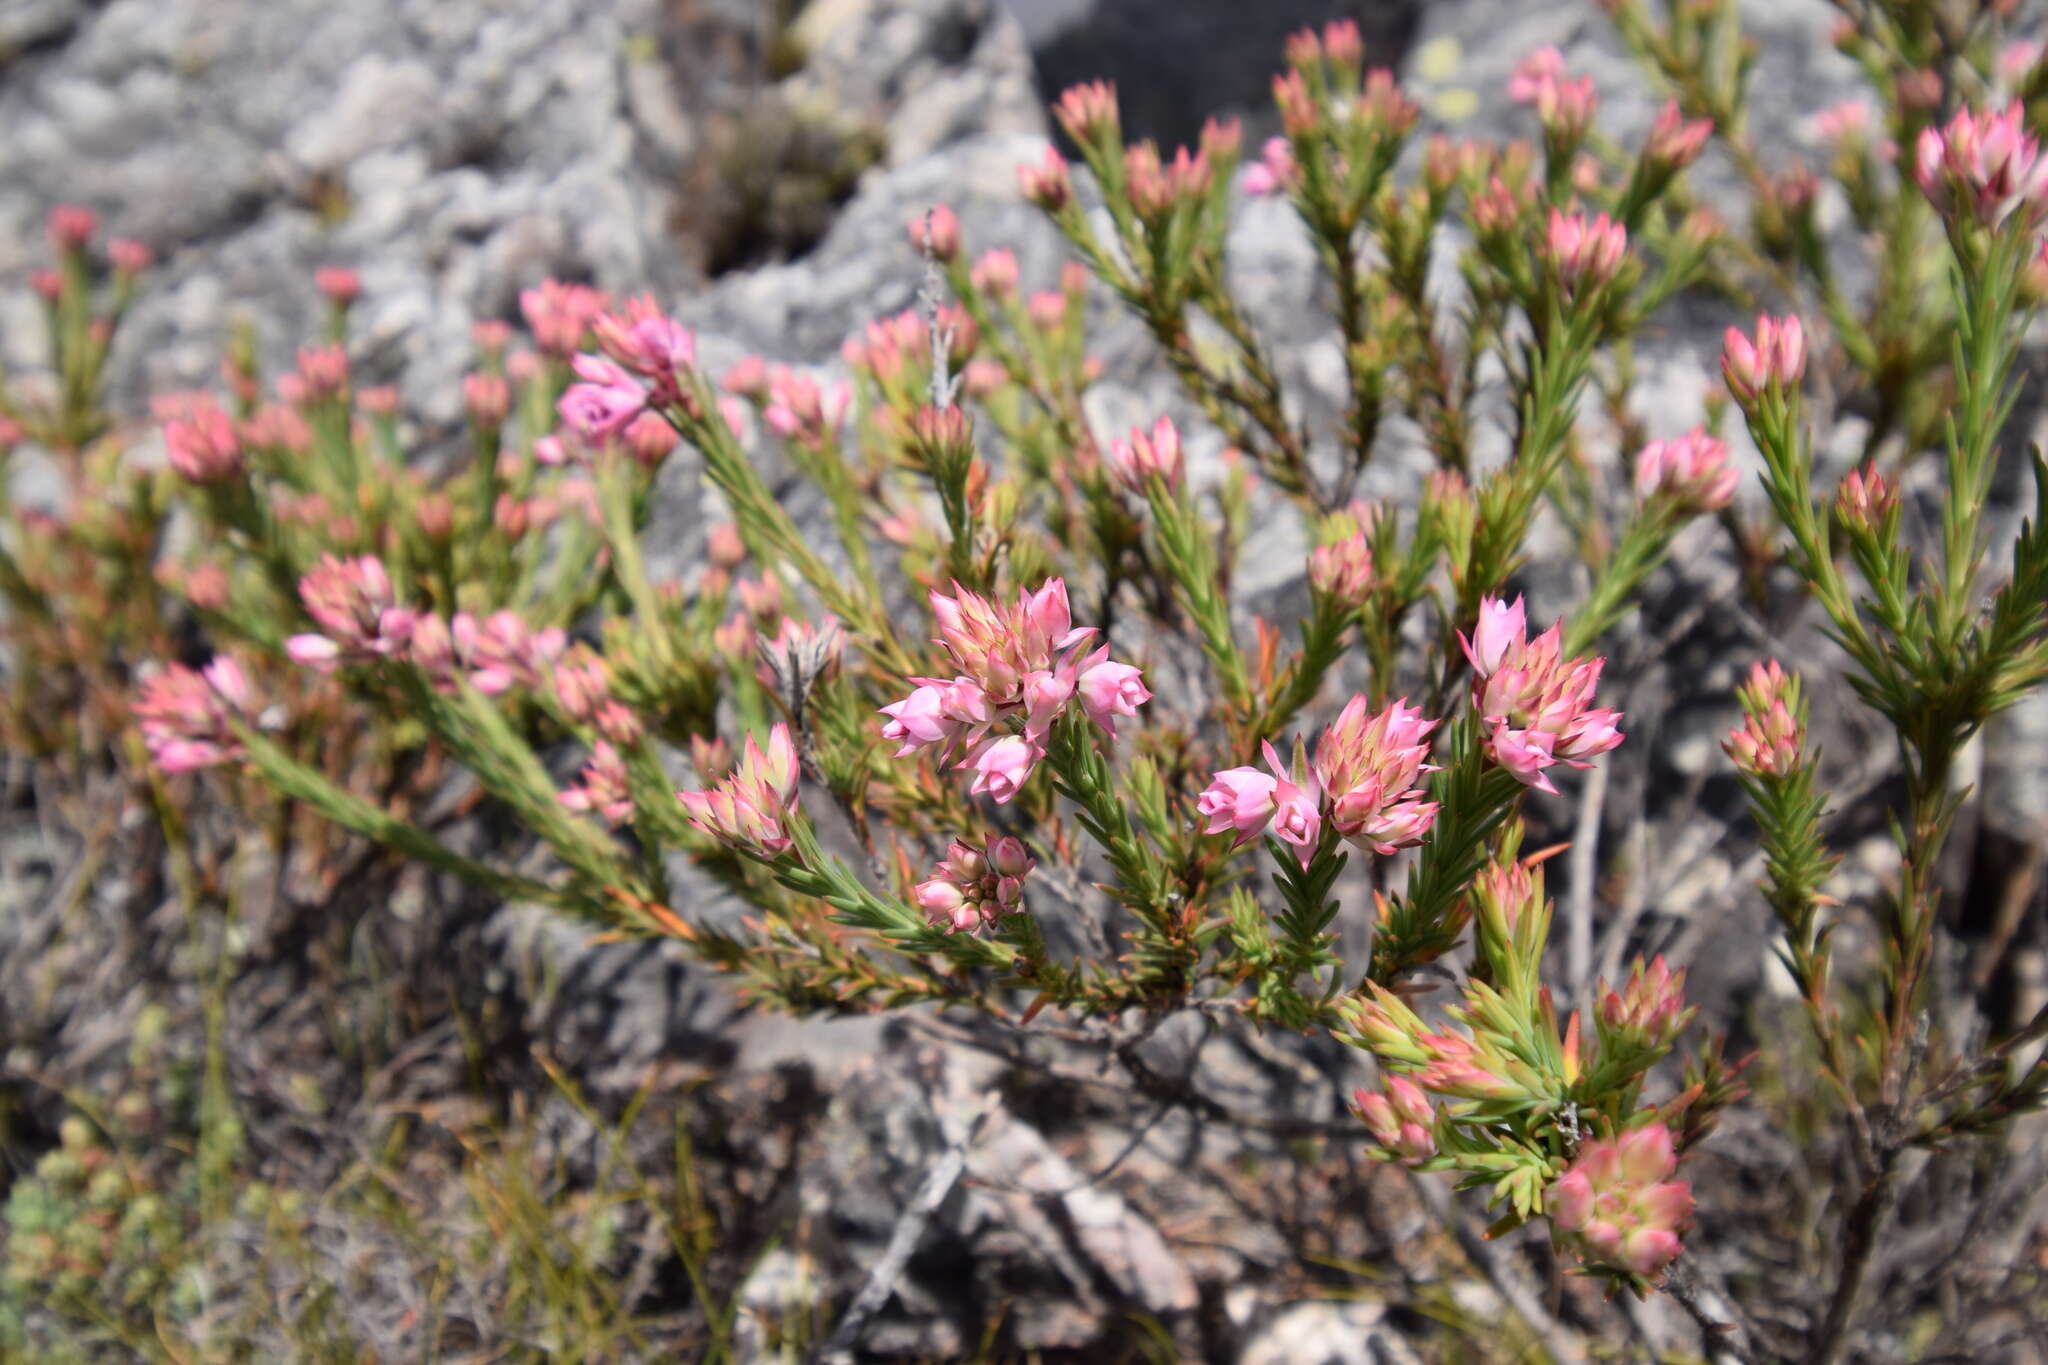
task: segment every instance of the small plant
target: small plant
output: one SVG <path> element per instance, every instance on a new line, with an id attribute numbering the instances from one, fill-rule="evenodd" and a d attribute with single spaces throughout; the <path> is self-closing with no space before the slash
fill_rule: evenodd
<path id="1" fill-rule="evenodd" d="M 1008 250 L 974 253 L 942 205 L 908 224 L 923 300 L 848 340 L 844 381 L 749 361 L 712 376 L 688 331 L 655 304 L 550 281 L 522 296 L 531 349 L 494 324 L 478 330 L 466 449 L 427 472 L 389 392 L 353 388 L 345 327 L 354 281 L 330 277 L 331 333 L 269 382 L 238 349 L 224 396 L 177 395 L 159 408 L 170 470 L 135 471 L 96 405 L 99 357 L 141 260 L 114 264 L 111 315 L 94 320 L 87 226 L 60 214 L 50 308 L 59 399 L 0 408 L 71 470 L 69 517 L 15 513 L 4 571 L 26 690 L 64 685 L 93 700 L 72 722 L 31 691 L 9 711 L 12 744 L 120 767 L 170 819 L 209 792 L 271 820 L 306 812 L 390 852 L 621 934 L 676 938 L 764 1002 L 805 1013 L 938 1006 L 1024 1032 L 1061 1018 L 1125 1048 L 1176 1011 L 1340 1038 L 1374 1057 L 1381 1081 L 1352 1102 L 1373 1156 L 1484 1191 L 1499 1233 L 1542 1218 L 1561 1264 L 1637 1296 L 1667 1285 L 1745 1356 L 1831 1361 L 1856 1351 L 1873 1265 L 1917 1151 L 1960 1144 L 2048 1101 L 2043 1016 L 1999 1039 L 1941 975 L 1936 864 L 1959 812 L 1961 747 L 2048 676 L 2048 466 L 2034 456 L 2035 511 L 1994 576 L 1983 519 L 2014 398 L 2020 338 L 2048 274 L 2041 62 L 1998 57 L 2006 5 L 1970 6 L 1958 29 L 1922 5 L 1850 6 L 1840 42 L 1868 71 L 1881 111 L 1837 112 L 1836 180 L 1876 250 L 1874 294 L 1851 299 L 1812 209 L 1815 175 L 1768 172 L 1742 116 L 1750 63 L 1732 0 L 1604 6 L 1671 93 L 1643 145 L 1618 148 L 1596 130 L 1598 92 L 1548 49 L 1518 67 L 1509 94 L 1532 109 L 1541 144 L 1413 143 L 1420 110 L 1342 22 L 1292 39 L 1273 91 L 1284 129 L 1247 165 L 1236 123 L 1212 122 L 1192 149 L 1125 144 L 1113 88 L 1077 86 L 1054 107 L 1087 172 L 1051 149 L 1018 180 L 1074 250 L 1054 288 L 1029 293 Z M 1750 669 L 1726 750 L 1761 832 L 1768 901 L 1854 1179 L 1829 1212 L 1839 1255 L 1807 1312 L 1715 1322 L 1686 1247 L 1715 1242 L 1687 1165 L 1746 1088 L 1718 1042 L 1687 1046 L 1686 970 L 1652 954 L 1573 1001 L 1554 975 L 1545 850 L 1524 851 L 1572 778 L 1631 740 L 1604 693 L 1602 647 L 1682 533 L 1718 520 L 1754 589 L 1791 582 L 1823 612 L 1851 689 L 1898 740 L 1897 876 L 1869 907 L 1839 904 L 1804 682 L 1773 660 Z M 1335 429 L 1311 430 L 1227 277 L 1226 229 L 1235 193 L 1283 197 L 1316 247 L 1349 389 Z M 1717 398 L 1703 427 L 1649 439 L 1631 409 L 1633 342 L 1683 290 L 1777 301 L 1724 345 L 1724 385 L 1763 461 L 1763 509 L 1744 509 Z M 1140 322 L 1201 421 L 1098 433 L 1085 415 L 1091 294 Z M 685 450 L 727 509 L 686 581 L 653 577 L 643 545 L 656 483 Z M 1234 583 L 1251 528 L 1291 514 L 1303 537 L 1307 614 L 1292 631 L 1249 613 Z M 1803 385 L 1821 369 L 1874 404 L 1864 467 L 1824 490 Z M 1583 554 L 1584 594 L 1536 633 L 1517 580 L 1547 519 Z M 460 849 L 418 814 L 453 769 L 528 844 Z M 1751 181 L 1757 218 L 1739 235 L 1693 206 L 1686 172 L 1712 146 Z M 1398 506 L 1355 497 L 1397 418 L 1420 434 L 1431 467 Z M 65 1165 L 22 1196 L 22 1227 L 117 1188 Z M 678 884 L 685 864 L 750 907 L 745 928 L 719 927 Z M 1834 933 L 1859 908 L 1879 930 L 1871 960 L 1838 969 Z M 818 512 L 801 520 L 763 471 L 779 460 L 810 486 Z M 173 508 L 199 528 L 183 560 L 155 559 Z M 132 583 L 164 585 L 148 611 L 98 611 Z M 1341 917 L 1371 923 L 1366 957 L 1342 953 Z M 181 650 L 162 625 L 168 599 L 193 628 Z"/>

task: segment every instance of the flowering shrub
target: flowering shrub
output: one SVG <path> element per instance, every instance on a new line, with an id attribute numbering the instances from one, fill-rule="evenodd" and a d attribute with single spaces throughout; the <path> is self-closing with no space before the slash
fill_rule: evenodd
<path id="1" fill-rule="evenodd" d="M 1781 560 L 1826 614 L 1858 695 L 1897 733 L 1905 780 L 1898 881 L 1874 908 L 1883 939 L 1867 1018 L 1831 976 L 1834 866 L 1800 681 L 1773 661 L 1755 666 L 1727 747 L 1763 836 L 1768 900 L 1862 1177 L 1830 1295 L 1792 1354 L 1839 1355 L 1908 1152 L 1990 1127 L 2048 1095 L 2030 1040 L 1928 1032 L 1938 857 L 1955 817 L 1958 749 L 2048 674 L 2048 469 L 2034 461 L 2040 507 L 1991 588 L 1982 523 L 2024 323 L 2048 273 L 2031 66 L 2010 104 L 1936 120 L 1918 71 L 1946 90 L 1981 44 L 1941 68 L 1907 16 L 1845 34 L 1886 100 L 1890 155 L 1863 146 L 1844 113 L 1835 179 L 1888 244 L 1868 316 L 1838 287 L 1807 188 L 1771 180 L 1740 117 L 1746 62 L 1718 40 L 1731 5 L 1606 6 L 1674 93 L 1640 148 L 1613 148 L 1596 135 L 1597 90 L 1545 50 L 1513 74 L 1542 144 L 1412 143 L 1420 110 L 1342 22 L 1295 38 L 1273 88 L 1284 131 L 1244 165 L 1238 125 L 1212 121 L 1193 149 L 1125 144 L 1112 88 L 1078 86 L 1054 106 L 1087 174 L 1052 149 L 1018 178 L 1076 254 L 1054 289 L 1029 294 L 1008 250 L 973 255 L 956 215 L 936 206 L 907 232 L 929 278 L 924 304 L 847 342 L 848 383 L 748 361 L 716 376 L 660 305 L 548 281 L 521 298 L 532 349 L 486 324 L 466 383 L 467 455 L 431 473 L 409 457 L 392 394 L 353 387 L 345 330 L 354 277 L 323 275 L 332 331 L 266 385 L 245 348 L 229 358 L 226 396 L 177 395 L 159 405 L 168 470 L 126 464 L 96 405 L 100 361 L 142 257 L 113 250 L 110 301 L 95 315 L 89 221 L 53 216 L 53 401 L 8 400 L 9 444 L 31 438 L 70 462 L 67 517 L 16 516 L 5 574 L 21 657 L 9 742 L 80 755 L 123 729 L 101 706 L 51 736 L 51 687 L 103 700 L 126 684 L 108 660 L 167 660 L 132 688 L 132 727 L 167 806 L 216 781 L 235 802 L 287 800 L 396 853 L 624 933 L 678 938 L 766 1001 L 804 1011 L 944 1005 L 1026 1031 L 1046 1016 L 1156 1020 L 1181 1008 L 1341 1038 L 1377 1060 L 1382 1087 L 1354 1099 L 1374 1156 L 1486 1190 L 1503 1230 L 1541 1217 L 1568 1263 L 1621 1289 L 1676 1285 L 1696 1206 L 1683 1163 L 1745 1090 L 1714 1043 L 1667 1067 L 1693 1019 L 1683 971 L 1654 956 L 1573 1008 L 1545 977 L 1554 909 L 1526 831 L 1569 778 L 1631 740 L 1603 696 L 1600 645 L 1689 524 L 1719 516 L 1756 573 Z M 1740 471 L 1716 423 L 1620 451 L 1587 396 L 1628 432 L 1629 346 L 1674 295 L 1745 266 L 1797 303 L 1811 286 L 1826 330 L 1776 312 L 1727 334 L 1721 373 L 1760 455 L 1767 523 L 1736 515 Z M 1226 278 L 1226 225 L 1235 192 L 1285 198 L 1307 229 L 1329 283 L 1349 393 L 1337 430 L 1311 431 Z M 1879 395 L 1878 439 L 1943 453 L 1932 545 L 1906 542 L 1896 459 L 1818 492 L 1802 380 L 1824 363 Z M 1097 289 L 1139 321 L 1227 458 L 1209 463 L 1170 417 L 1119 435 L 1088 420 L 1087 300 Z M 658 471 L 692 458 L 730 513 L 689 581 L 655 580 L 641 546 Z M 1295 635 L 1249 613 L 1232 580 L 1254 514 L 1291 509 L 1305 533 L 1306 614 Z M 411 815 L 451 763 L 547 851 L 547 861 L 461 852 Z M 1535 635 L 1516 578 L 1547 515 L 1590 549 L 1584 597 Z M 1754 182 L 1757 250 L 1687 203 L 1686 170 L 1713 141 Z M 1435 467 L 1399 507 L 1354 497 L 1402 417 Z M 675 853 L 718 879 L 758 914 L 746 932 L 717 928 L 671 894 Z M 152 575 L 204 634 L 203 668 L 180 664 L 157 611 L 94 611 Z M 758 427 L 823 501 L 817 524 L 800 523 L 763 474 Z M 1889 289 L 1934 248 L 1949 252 L 1948 289 Z M 173 509 L 197 526 L 183 558 L 152 558 Z M 1122 942 L 1105 955 L 1065 930 L 1105 912 Z M 1347 961 L 1336 925 L 1370 920 L 1370 955 Z M 1497 432 L 1481 391 L 1498 381 L 1513 399 Z M 1447 258 L 1463 283 L 1450 301 L 1431 280 Z"/>

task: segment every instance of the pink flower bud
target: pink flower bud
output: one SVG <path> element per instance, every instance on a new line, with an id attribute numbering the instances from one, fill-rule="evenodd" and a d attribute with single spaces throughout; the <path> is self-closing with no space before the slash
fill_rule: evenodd
<path id="1" fill-rule="evenodd" d="M 1072 200 L 1073 190 L 1068 164 L 1055 147 L 1048 146 L 1041 162 L 1036 165 L 1026 164 L 1019 167 L 1017 172 L 1019 188 L 1024 198 L 1044 211 L 1057 213 Z"/>
<path id="2" fill-rule="evenodd" d="M 951 207 L 941 204 L 933 207 L 924 214 L 910 220 L 908 230 L 912 247 L 922 251 L 928 251 L 941 262 L 950 262 L 958 255 L 960 248 L 960 224 Z"/>
<path id="3" fill-rule="evenodd" d="M 337 266 L 322 266 L 315 271 L 314 280 L 317 290 L 335 306 L 344 309 L 351 307 L 359 298 L 362 290 L 360 276 L 353 269 Z"/>
<path id="4" fill-rule="evenodd" d="M 971 269 L 970 276 L 975 287 L 999 299 L 1006 299 L 1014 295 L 1018 285 L 1019 267 L 1014 253 L 1004 248 L 993 248 L 984 254 Z"/>
<path id="5" fill-rule="evenodd" d="M 988 743 L 970 760 L 975 776 L 970 788 L 972 794 L 988 793 L 999 804 L 1005 804 L 1014 798 L 1031 775 L 1041 753 L 1022 736 L 1008 736 Z"/>
<path id="6" fill-rule="evenodd" d="M 97 217 L 92 211 L 81 206 L 65 204 L 52 208 L 46 223 L 47 236 L 52 248 L 61 254 L 69 255 L 83 250 L 98 229 Z"/>
<path id="7" fill-rule="evenodd" d="M 1120 482 L 1142 494 L 1154 477 L 1165 480 L 1169 487 L 1179 487 L 1183 473 L 1183 456 L 1180 435 L 1170 418 L 1162 416 L 1155 423 L 1149 435 L 1141 429 L 1133 429 L 1129 439 L 1113 442 L 1110 451 L 1110 463 Z"/>
<path id="8" fill-rule="evenodd" d="M 1741 403 L 1750 404 L 1773 386 L 1789 391 L 1795 388 L 1804 370 L 1806 351 L 1803 329 L 1796 315 L 1780 319 L 1760 315 L 1753 338 L 1732 327 L 1725 332 L 1722 371 L 1729 390 Z"/>
<path id="9" fill-rule="evenodd" d="M 1740 473 L 1729 465 L 1729 453 L 1724 443 L 1706 433 L 1703 428 L 1696 428 L 1681 438 L 1650 443 L 1638 454 L 1635 483 L 1638 495 L 1646 501 L 1659 498 L 1690 515 L 1717 510 L 1730 504 Z"/>

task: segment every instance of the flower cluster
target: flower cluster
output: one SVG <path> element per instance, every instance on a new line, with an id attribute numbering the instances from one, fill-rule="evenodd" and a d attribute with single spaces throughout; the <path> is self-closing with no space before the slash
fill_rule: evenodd
<path id="1" fill-rule="evenodd" d="M 1699 514 L 1729 506 L 1740 475 L 1730 463 L 1726 444 L 1706 432 L 1702 427 L 1677 438 L 1649 443 L 1637 456 L 1634 487 L 1645 503 L 1658 499 L 1687 514 Z"/>
<path id="2" fill-rule="evenodd" d="M 1269 832 L 1291 846 L 1305 869 L 1319 843 L 1323 823 L 1327 818 L 1342 838 L 1385 855 L 1421 843 L 1434 822 L 1439 807 L 1416 784 L 1427 766 L 1428 736 L 1437 724 L 1402 699 L 1369 717 L 1365 696 L 1355 696 L 1317 741 L 1313 763 L 1304 764 L 1298 751 L 1291 771 L 1270 743 L 1262 745 L 1269 771 L 1246 766 L 1218 772 L 1198 800 L 1198 812 L 1208 820 L 1207 833 L 1236 829 L 1238 847 Z"/>
<path id="3" fill-rule="evenodd" d="M 1786 776 L 1798 766 L 1805 739 L 1798 678 L 1787 675 L 1775 659 L 1755 664 L 1739 694 L 1746 715 L 1743 724 L 1731 731 L 1722 744 L 1723 750 L 1743 772 L 1759 777 Z"/>
<path id="4" fill-rule="evenodd" d="M 1590 219 L 1580 212 L 1567 215 L 1554 208 L 1549 213 L 1544 249 L 1545 264 L 1568 292 L 1600 287 L 1613 279 L 1626 257 L 1627 237 L 1626 227 L 1603 212 Z"/>
<path id="5" fill-rule="evenodd" d="M 1512 100 L 1534 107 L 1546 131 L 1559 140 L 1575 142 L 1590 126 L 1598 101 L 1592 77 L 1566 79 L 1562 54 L 1554 47 L 1543 47 L 1530 54 L 1513 71 L 1507 89 Z"/>
<path id="6" fill-rule="evenodd" d="M 168 462 L 184 478 L 195 484 L 219 483 L 239 476 L 243 467 L 240 441 L 233 418 L 208 394 L 198 393 L 161 397 L 152 405 L 162 423 Z"/>
<path id="7" fill-rule="evenodd" d="M 1652 1275 L 1674 1260 L 1681 1250 L 1680 1235 L 1691 1217 L 1693 1201 L 1689 1182 L 1670 1180 L 1678 1165 L 1672 1132 L 1664 1124 L 1656 1123 L 1628 1130 L 1614 1139 L 1584 1142 L 1573 1165 L 1551 1187 L 1549 1212 L 1566 1241 L 1587 1258 L 1638 1275 Z"/>
<path id="8" fill-rule="evenodd" d="M 581 773 L 580 783 L 559 793 L 559 800 L 565 808 L 580 813 L 597 813 L 607 824 L 616 826 L 631 819 L 634 811 L 627 771 L 622 757 L 609 742 L 601 739 L 593 745 L 592 752 Z"/>
<path id="9" fill-rule="evenodd" d="M 1107 645 L 1083 656 L 1083 648 L 1097 633 L 1093 627 L 1073 628 L 1065 581 L 1055 577 L 1033 592 L 1021 589 L 1016 604 L 1006 608 L 955 585 L 955 595 L 929 594 L 943 645 L 957 670 L 953 679 L 914 677 L 917 688 L 905 699 L 882 708 L 884 738 L 903 741 L 898 758 L 932 746 L 942 763 L 959 754 L 958 767 L 974 769 L 973 793 L 989 792 L 999 804 L 1013 799 L 1040 760 L 1053 721 L 1077 698 L 1091 720 L 1114 739 L 1116 716 L 1135 716 L 1137 706 L 1151 699 L 1137 668 L 1109 660 Z"/>
<path id="10" fill-rule="evenodd" d="M 1545 771 L 1559 761 L 1580 769 L 1590 766 L 1586 760 L 1621 744 L 1620 712 L 1591 706 L 1605 659 L 1560 659 L 1561 622 L 1532 640 L 1527 638 L 1523 598 L 1509 606 L 1494 598 L 1482 599 L 1479 621 L 1469 639 L 1460 631 L 1459 640 L 1474 671 L 1473 705 L 1487 728 L 1484 744 L 1487 756 L 1522 782 L 1548 794 L 1556 792 Z"/>
<path id="11" fill-rule="evenodd" d="M 1946 125 L 1923 129 L 1915 148 L 1915 179 L 1926 196 L 1944 214 L 1966 211 L 1981 227 L 1996 229 L 2017 211 L 2023 211 L 2023 230 L 2031 230 L 2048 210 L 2048 161 L 2042 160 L 2037 140 L 2025 131 L 2025 106 L 2016 100 L 2000 113 L 1959 109 Z"/>
<path id="12" fill-rule="evenodd" d="M 950 933 L 970 933 L 991 930 L 1001 917 L 1020 910 L 1022 880 L 1036 864 L 1019 839 L 1006 836 L 989 841 L 983 848 L 955 840 L 949 847 L 947 858 L 935 865 L 929 878 L 914 888 L 913 900 L 925 912 L 931 927 Z"/>
<path id="13" fill-rule="evenodd" d="M 1619 991 L 1608 989 L 1602 981 L 1599 993 L 1599 1023 L 1608 1035 L 1625 1038 L 1647 1049 L 1668 1049 L 1697 1012 L 1697 1007 L 1686 1007 L 1683 996 L 1686 970 L 1671 971 L 1661 953 L 1646 966 L 1639 958 L 1633 965 L 1628 978 Z"/>
<path id="14" fill-rule="evenodd" d="M 1731 326 L 1725 333 L 1722 372 L 1729 391 L 1742 403 L 1751 403 L 1773 386 L 1788 392 L 1795 388 L 1805 369 L 1806 347 L 1803 325 L 1795 314 L 1780 318 L 1758 316 L 1754 338 Z"/>
<path id="15" fill-rule="evenodd" d="M 393 657 L 405 649 L 421 619 L 416 610 L 398 605 L 392 583 L 381 560 L 373 556 L 341 557 L 326 555 L 300 580 L 300 595 L 306 611 L 323 633 L 294 634 L 286 643 L 287 654 L 298 663 L 329 673 L 346 664 Z"/>
<path id="16" fill-rule="evenodd" d="M 1109 463 L 1119 482 L 1142 496 L 1152 478 L 1160 478 L 1170 487 L 1179 487 L 1183 474 L 1182 444 L 1177 428 L 1170 418 L 1161 416 L 1148 434 L 1141 428 L 1133 428 L 1128 440 L 1118 440 L 1111 443 Z"/>
<path id="17" fill-rule="evenodd" d="M 235 761 L 244 752 L 230 722 L 233 716 L 248 720 L 256 714 L 255 691 L 241 666 L 228 655 L 218 655 L 200 671 L 174 663 L 144 681 L 132 706 L 144 743 L 157 767 L 167 773 L 190 772 Z"/>
<path id="18" fill-rule="evenodd" d="M 696 365 L 695 335 L 662 313 L 650 297 L 629 300 L 622 311 L 613 313 L 600 306 L 590 312 L 574 311 L 568 314 L 596 336 L 602 354 L 578 353 L 569 362 L 580 382 L 570 385 L 557 401 L 557 413 L 568 428 L 590 444 L 600 446 L 624 434 L 653 409 L 679 401 L 683 395 L 683 376 Z M 652 448 L 658 436 L 650 426 L 640 440 Z M 570 321 L 560 322 L 565 336 Z"/>
<path id="19" fill-rule="evenodd" d="M 1436 1139 L 1437 1115 L 1434 1107 L 1422 1089 L 1405 1077 L 1394 1075 L 1386 1079 L 1386 1095 L 1377 1094 L 1361 1089 L 1354 1092 L 1353 1105 L 1355 1111 L 1371 1130 L 1388 1157 L 1409 1166 L 1416 1166 L 1436 1155 L 1438 1148 Z"/>
<path id="20" fill-rule="evenodd" d="M 771 859 L 788 851 L 794 844 L 785 819 L 795 811 L 799 771 L 796 754 L 787 726 L 778 722 L 773 728 L 765 751 L 749 736 L 737 766 L 710 789 L 678 792 L 691 824 L 719 841 L 758 858 Z"/>

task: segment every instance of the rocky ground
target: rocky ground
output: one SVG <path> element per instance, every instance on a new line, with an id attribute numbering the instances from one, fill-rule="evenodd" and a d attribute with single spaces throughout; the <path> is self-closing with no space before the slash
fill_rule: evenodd
<path id="1" fill-rule="evenodd" d="M 1028 283 L 1050 283 L 1062 253 L 1055 234 L 1015 196 L 1013 169 L 1043 145 L 1045 88 L 1104 70 L 1122 83 L 1131 125 L 1178 137 L 1216 104 L 1256 107 L 1285 30 L 1333 6 L 962 0 L 817 0 L 793 20 L 767 0 L 359 0 L 16 0 L 0 22 L 0 349 L 13 368 L 37 323 L 23 280 L 52 202 L 82 201 L 160 254 L 114 360 L 114 391 L 132 411 L 149 391 L 208 382 L 232 321 L 247 317 L 273 357 L 314 329 L 313 268 L 347 263 L 364 276 L 356 349 L 364 382 L 399 381 L 424 446 L 453 428 L 472 321 L 516 316 L 516 292 L 548 274 L 655 294 L 701 331 L 703 355 L 826 365 L 860 324 L 910 304 L 920 276 L 902 224 L 941 199 L 959 210 L 969 242 L 1015 249 Z M 1238 1035 L 1190 1015 L 1111 1056 L 1098 1037 L 987 1038 L 939 1020 L 800 1022 L 756 1012 L 667 945 L 593 945 L 551 921 L 420 878 L 360 887 L 315 906 L 278 879 L 269 911 L 247 915 L 228 1007 L 235 1089 L 278 1137 L 263 1159 L 328 1169 L 313 1137 L 462 1089 L 450 990 L 489 1019 L 486 1069 L 501 1084 L 548 1092 L 530 1057 L 558 1058 L 600 1106 L 618 1106 L 652 1075 L 669 1107 L 690 1107 L 736 1244 L 746 1332 L 860 1282 L 932 1168 L 957 1151 L 966 1165 L 862 1344 L 874 1359 L 956 1358 L 1000 1317 L 1005 1348 L 1076 1360 L 1138 1357 L 1142 1322 L 1158 1358 L 1406 1362 L 1433 1320 L 1493 1321 L 1513 1301 L 1556 1357 L 1586 1358 L 1575 1324 L 1692 1351 L 1697 1338 L 1665 1299 L 1622 1312 L 1551 1291 L 1539 1252 L 1448 1235 L 1437 1192 L 1364 1162 L 1336 1126 L 1359 1069 L 1340 1047 Z M 1764 615 L 1741 603 L 1726 546 L 1705 527 L 1686 541 L 1609 666 L 1632 739 L 1538 838 L 1576 838 L 1585 850 L 1552 885 L 1593 922 L 1596 969 L 1653 948 L 1692 964 L 1694 997 L 1739 1034 L 1751 1002 L 1772 992 L 1753 840 L 1717 751 L 1739 666 L 1764 653 L 1840 671 L 1798 603 Z M 0 833 L 0 1041 L 15 1090 L 29 1073 L 79 1083 L 120 1054 L 151 1001 L 194 1021 L 186 928 L 160 912 L 161 886 L 80 862 L 78 842 L 21 801 Z M 1398 62 L 1440 125 L 1483 136 L 1532 131 L 1501 95 L 1509 69 L 1542 42 L 1599 80 L 1609 130 L 1634 138 L 1657 106 L 1594 7 L 1561 0 L 1353 0 L 1376 59 Z M 2039 882 L 2048 811 L 2048 710 L 2035 704 L 1987 735 L 1953 877 L 1965 937 Z M 1236 282 L 1311 418 L 1341 403 L 1342 359 L 1318 316 L 1313 253 L 1281 205 L 1247 207 L 1233 239 Z M 1828 51 L 1823 0 L 1745 4 L 1763 46 L 1769 107 L 1750 112 L 1788 159 L 1813 144 L 1808 116 L 1853 89 L 1855 73 Z M 1658 436 L 1695 423 L 1732 307 L 1684 300 L 1642 351 L 1641 420 Z M 1843 690 L 1818 706 L 1843 797 L 1847 876 L 1868 885 L 1886 871 L 1884 756 Z M 1096 337 L 1107 375 L 1089 401 L 1100 430 L 1180 408 L 1142 333 L 1105 310 Z M 652 538 L 657 570 L 694 559 L 710 509 L 678 460 Z M 1271 536 L 1239 570 L 1254 608 L 1281 616 L 1300 595 L 1302 545 Z M 2009 982 L 2015 1016 L 2048 991 L 2038 915 Z M 368 1079 L 326 1037 L 374 1019 L 386 1043 Z M 1422 460 L 1393 449 L 1371 474 L 1374 495 L 1411 499 Z M 1575 585 L 1533 570 L 1533 615 L 1563 606 Z M 595 1139 L 564 1110 L 560 1149 L 585 1160 Z"/>

